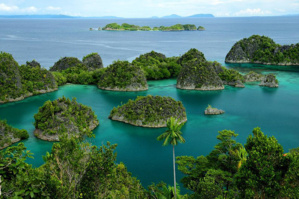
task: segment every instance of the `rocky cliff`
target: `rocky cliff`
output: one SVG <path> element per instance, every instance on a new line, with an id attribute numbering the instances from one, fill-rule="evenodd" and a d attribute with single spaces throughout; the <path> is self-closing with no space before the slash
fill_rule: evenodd
<path id="1" fill-rule="evenodd" d="M 167 120 L 171 117 L 177 118 L 181 123 L 187 121 L 186 111 L 181 101 L 175 101 L 173 98 L 169 97 L 153 96 L 149 95 L 144 97 L 138 97 L 134 101 L 130 100 L 125 104 L 112 110 L 109 116 L 110 119 L 119 121 L 131 124 L 137 126 L 157 128 L 160 127 L 166 127 Z"/>
<path id="2" fill-rule="evenodd" d="M 83 56 L 83 61 L 82 59 L 84 65 L 86 66 L 88 70 L 93 70 L 101 68 L 103 68 L 103 63 L 101 58 L 99 54 L 97 53 L 92 53 L 88 55 L 87 54 L 84 58 Z"/>
<path id="3" fill-rule="evenodd" d="M 216 72 L 218 67 L 215 63 L 211 62 L 207 62 L 203 54 L 195 49 L 191 49 L 185 54 L 180 58 L 178 62 L 182 64 L 182 68 L 178 76 L 177 81 L 177 88 L 182 89 L 205 90 L 220 90 L 225 88 L 222 81 Z"/>

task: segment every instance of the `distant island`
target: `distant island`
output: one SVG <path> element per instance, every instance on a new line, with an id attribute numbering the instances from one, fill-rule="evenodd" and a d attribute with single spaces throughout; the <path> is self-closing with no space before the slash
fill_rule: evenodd
<path id="1" fill-rule="evenodd" d="M 162 17 L 163 18 L 212 18 L 215 16 L 212 14 L 197 14 L 189 16 L 183 17 L 176 14 L 171 14 L 173 15 L 170 15 Z"/>
<path id="2" fill-rule="evenodd" d="M 81 18 L 90 18 L 109 19 L 121 19 L 126 17 L 108 16 L 93 16 L 89 17 L 77 16 L 73 16 L 58 14 L 59 15 L 50 14 L 46 14 L 44 15 L 0 15 L 0 18 L 13 18 L 18 19 L 18 18 L 37 19 L 50 19 L 52 18 L 57 19 L 74 18 L 72 19 Z M 189 16 L 185 16 L 185 17 L 174 14 L 170 15 L 161 17 L 156 16 L 150 17 L 144 17 L 147 18 L 154 18 L 158 19 L 163 18 L 208 18 L 206 17 L 210 18 L 215 16 L 212 14 L 196 14 Z"/>
<path id="3" fill-rule="evenodd" d="M 226 56 L 225 61 L 227 63 L 253 63 L 269 65 L 299 65 L 299 59 L 298 55 L 299 51 L 299 43 L 295 44 L 287 45 L 283 45 L 277 44 L 270 38 L 265 36 L 255 35 L 250 36 L 252 37 L 242 39 L 234 44 L 234 45 Z"/>
<path id="4" fill-rule="evenodd" d="M 152 28 L 148 26 L 140 26 L 132 24 L 124 23 L 120 25 L 116 23 L 110 23 L 103 27 L 104 28 L 99 27 L 97 30 L 116 31 L 194 31 L 199 30 L 201 31 L 206 29 L 202 26 L 197 27 L 193 24 L 177 24 L 170 26 L 166 26 L 154 27 Z M 92 28 L 90 28 L 90 30 L 95 30 Z"/>

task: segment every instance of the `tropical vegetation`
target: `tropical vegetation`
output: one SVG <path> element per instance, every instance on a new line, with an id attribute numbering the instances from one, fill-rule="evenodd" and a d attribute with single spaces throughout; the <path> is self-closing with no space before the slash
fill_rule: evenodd
<path id="1" fill-rule="evenodd" d="M 104 27 L 100 29 L 100 28 L 97 30 L 105 30 L 124 31 L 152 31 L 150 30 L 157 31 L 190 31 L 203 30 L 200 28 L 197 29 L 195 25 L 193 24 L 177 24 L 170 26 L 169 27 L 165 26 L 154 27 L 152 28 L 148 26 L 141 26 L 125 23 L 124 23 L 120 25 L 116 23 L 111 23 L 104 26 Z M 204 27 L 200 26 L 198 27 L 202 27 L 202 28 Z"/>
<path id="2" fill-rule="evenodd" d="M 79 137 L 85 135 L 90 135 L 92 130 L 99 124 L 97 117 L 90 107 L 84 105 L 77 102 L 75 97 L 71 100 L 63 96 L 63 97 L 53 101 L 46 101 L 42 107 L 40 107 L 38 113 L 34 115 L 35 123 L 34 121 L 35 131 L 35 135 L 40 138 L 50 141 L 58 141 L 59 135 L 66 133 L 70 135 Z"/>
<path id="3" fill-rule="evenodd" d="M 226 56 L 225 61 L 229 63 L 257 63 L 279 65 L 299 65 L 299 56 L 298 58 L 299 50 L 299 43 L 295 44 L 287 45 L 281 45 L 274 42 L 271 38 L 265 36 L 255 35 L 250 36 L 252 37 L 242 39 L 234 44 L 234 45 Z"/>
<path id="4" fill-rule="evenodd" d="M 179 143 L 185 143 L 185 140 L 182 135 L 181 129 L 185 123 L 179 123 L 181 122 L 176 119 L 177 118 L 171 117 L 167 120 L 167 131 L 164 132 L 164 133 L 157 137 L 158 142 L 163 140 L 163 146 L 165 146 L 169 144 L 171 144 L 173 148 L 173 164 L 174 182 L 174 197 L 175 199 L 177 198 L 176 185 L 176 178 L 175 159 L 175 146 Z"/>
<path id="5" fill-rule="evenodd" d="M 115 120 L 121 121 L 132 124 L 132 125 L 148 127 L 165 127 L 168 119 L 174 117 L 178 119 L 180 123 L 184 123 L 187 119 L 185 107 L 183 105 L 181 101 L 177 101 L 170 97 L 153 96 L 150 95 L 146 96 L 139 96 L 134 100 L 130 100 L 126 103 L 121 106 L 115 107 L 111 110 L 109 117 L 110 119 Z"/>
<path id="6" fill-rule="evenodd" d="M 7 123 L 6 121 L 2 120 L 0 120 L 0 149 L 2 149 L 9 146 L 14 143 L 24 139 L 26 139 L 30 136 L 29 135 L 27 131 L 23 129 L 21 130 L 13 127 L 8 124 Z"/>

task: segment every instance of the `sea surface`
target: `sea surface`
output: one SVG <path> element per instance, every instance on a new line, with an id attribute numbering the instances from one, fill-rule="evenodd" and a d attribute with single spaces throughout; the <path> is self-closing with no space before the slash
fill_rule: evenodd
<path id="1" fill-rule="evenodd" d="M 144 186 L 161 181 L 172 184 L 172 146 L 164 146 L 156 140 L 157 136 L 164 132 L 165 128 L 154 129 L 137 127 L 108 119 L 111 109 L 141 95 L 152 95 L 169 96 L 184 103 L 187 113 L 188 121 L 182 130 L 186 143 L 176 146 L 176 156 L 189 155 L 196 156 L 207 155 L 218 142 L 216 138 L 218 131 L 226 129 L 234 130 L 239 135 L 236 140 L 244 144 L 254 128 L 258 126 L 269 136 L 275 136 L 286 152 L 290 149 L 299 146 L 299 67 L 286 67 L 287 71 L 275 70 L 276 66 L 244 65 L 237 64 L 224 66 L 234 68 L 243 73 L 253 70 L 264 74 L 273 73 L 278 77 L 280 88 L 267 88 L 259 87 L 257 83 L 246 84 L 246 88 L 236 88 L 227 86 L 221 91 L 195 91 L 179 90 L 175 88 L 176 79 L 153 81 L 149 81 L 149 90 L 142 92 L 116 92 L 99 90 L 96 86 L 76 85 L 67 85 L 60 87 L 58 91 L 28 98 L 22 101 L 0 105 L 0 119 L 5 119 L 14 127 L 26 129 L 30 135 L 29 139 L 24 142 L 28 150 L 34 153 L 34 158 L 27 161 L 37 167 L 43 164 L 42 156 L 51 149 L 53 143 L 40 140 L 34 137 L 33 130 L 34 114 L 38 113 L 38 109 L 46 100 L 54 100 L 63 96 L 71 98 L 76 97 L 78 101 L 93 108 L 101 124 L 94 131 L 96 137 L 88 140 L 95 145 L 100 146 L 108 141 L 112 143 L 117 143 L 117 162 L 124 162 L 130 172 L 140 180 Z M 65 56 L 74 56 L 80 58 L 92 52 L 98 52 L 101 56 L 106 67 L 115 60 L 132 60 L 141 54 L 154 50 L 169 56 L 178 56 L 183 54 L 191 48 L 196 48 L 204 53 L 207 59 L 212 61 L 216 60 L 223 64 L 227 53 L 236 41 L 254 34 L 269 36 L 276 42 L 282 44 L 299 43 L 299 17 L 253 17 L 251 18 L 209 18 L 187 19 L 119 19 L 115 20 L 99 19 L 0 19 L 0 51 L 10 52 L 19 64 L 23 64 L 34 59 L 41 63 L 43 67 L 48 68 L 61 58 Z M 89 31 L 90 27 L 94 28 L 101 27 L 111 22 L 126 23 L 151 26 L 172 25 L 179 23 L 188 23 L 205 26 L 206 31 L 162 32 L 145 32 Z M 204 110 L 209 105 L 225 110 L 225 114 L 214 116 L 204 116 Z M 183 175 L 178 171 L 178 181 Z"/>

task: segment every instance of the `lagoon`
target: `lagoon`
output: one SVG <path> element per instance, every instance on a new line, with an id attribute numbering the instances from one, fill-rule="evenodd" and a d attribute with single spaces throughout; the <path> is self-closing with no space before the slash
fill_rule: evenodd
<path id="1" fill-rule="evenodd" d="M 130 172 L 140 180 L 144 186 L 163 180 L 168 184 L 172 184 L 172 150 L 170 146 L 164 147 L 156 139 L 166 128 L 154 129 L 138 127 L 107 119 L 112 108 L 135 98 L 139 95 L 152 95 L 169 96 L 184 103 L 187 113 L 188 121 L 182 130 L 187 143 L 176 146 L 176 155 L 190 155 L 194 156 L 207 155 L 217 142 L 216 137 L 219 131 L 225 129 L 235 130 L 238 135 L 237 141 L 244 144 L 254 128 L 259 126 L 265 134 L 276 137 L 286 152 L 290 149 L 299 146 L 299 102 L 299 70 L 294 67 L 288 67 L 289 71 L 280 71 L 272 70 L 271 66 L 263 67 L 247 64 L 244 69 L 237 65 L 226 65 L 242 72 L 252 70 L 265 73 L 274 73 L 281 84 L 279 88 L 260 88 L 257 83 L 246 84 L 244 88 L 237 88 L 226 86 L 224 91 L 195 91 L 179 90 L 175 88 L 176 79 L 153 81 L 149 81 L 149 90 L 141 92 L 118 92 L 104 91 L 90 85 L 67 85 L 60 87 L 58 91 L 28 98 L 22 101 L 0 105 L 0 119 L 6 119 L 11 126 L 27 129 L 31 137 L 24 141 L 26 148 L 34 153 L 34 158 L 27 161 L 37 167 L 43 164 L 42 156 L 51 150 L 52 143 L 40 140 L 34 137 L 33 115 L 38 112 L 38 108 L 47 100 L 54 100 L 63 96 L 71 98 L 76 97 L 77 101 L 91 107 L 95 112 L 100 122 L 100 126 L 94 130 L 95 138 L 89 139 L 91 143 L 99 146 L 108 142 L 117 143 L 117 162 L 124 162 Z M 254 17 L 250 18 L 211 18 L 189 19 L 135 19 L 102 20 L 98 19 L 64 19 L 60 20 L 14 19 L 0 20 L 0 50 L 11 53 L 21 65 L 30 60 L 35 59 L 48 69 L 62 56 L 74 56 L 80 58 L 91 52 L 99 52 L 106 66 L 118 59 L 130 61 L 141 54 L 154 50 L 170 56 L 177 56 L 184 53 L 191 48 L 196 48 L 204 53 L 208 60 L 215 60 L 223 63 L 225 55 L 236 41 L 254 34 L 259 34 L 271 37 L 276 42 L 282 44 L 298 43 L 299 39 L 299 17 Z M 114 21 L 120 23 L 126 22 L 134 24 L 155 25 L 172 25 L 176 23 L 190 23 L 206 27 L 207 31 L 183 32 L 107 32 L 89 31 L 88 27 L 97 27 Z M 225 115 L 205 116 L 204 110 L 209 105 L 225 110 Z M 178 181 L 183 176 L 177 171 Z"/>

